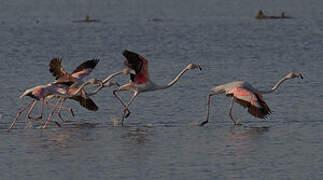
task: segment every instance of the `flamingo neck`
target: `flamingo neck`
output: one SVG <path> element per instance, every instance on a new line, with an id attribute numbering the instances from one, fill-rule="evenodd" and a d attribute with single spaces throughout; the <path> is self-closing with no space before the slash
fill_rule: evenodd
<path id="1" fill-rule="evenodd" d="M 184 68 L 173 80 L 166 85 L 164 86 L 159 86 L 158 90 L 159 89 L 165 89 L 170 87 L 174 85 L 180 78 L 188 69 L 186 68 Z"/>
<path id="2" fill-rule="evenodd" d="M 113 73 L 107 77 L 107 78 L 102 81 L 103 85 L 104 84 L 106 83 L 114 77 L 121 74 L 124 74 L 124 71 L 120 71 Z"/>
<path id="3" fill-rule="evenodd" d="M 284 77 L 278 81 L 273 87 L 272 89 L 265 91 L 267 90 L 263 91 L 259 91 L 259 93 L 264 94 L 272 93 L 273 92 L 278 89 L 279 86 L 285 81 L 291 78 L 288 77 Z"/>
<path id="4" fill-rule="evenodd" d="M 98 87 L 98 88 L 93 91 L 92 92 L 87 94 L 89 96 L 95 95 L 96 94 L 104 87 L 110 87 L 105 84 L 107 83 L 114 77 L 121 74 L 125 74 L 125 72 L 123 71 L 119 71 L 114 73 L 113 73 L 107 77 L 107 78 L 102 81 L 102 83 L 103 85 Z"/>

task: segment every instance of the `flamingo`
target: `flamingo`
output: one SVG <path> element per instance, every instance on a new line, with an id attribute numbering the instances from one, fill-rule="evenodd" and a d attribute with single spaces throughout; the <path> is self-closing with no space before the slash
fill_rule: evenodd
<path id="1" fill-rule="evenodd" d="M 64 95 L 62 94 L 66 93 L 66 87 L 65 85 L 57 84 L 49 83 L 51 84 L 41 85 L 25 90 L 24 93 L 19 97 L 22 98 L 28 96 L 34 99 L 20 110 L 18 112 L 13 122 L 9 128 L 8 130 L 10 130 L 15 124 L 17 120 L 24 111 L 29 107 L 31 107 L 30 108 L 26 116 L 26 119 L 31 119 L 40 120 L 42 116 L 43 110 L 43 105 L 42 107 L 45 98 L 51 95 Z M 37 102 L 40 102 L 38 101 L 42 101 L 41 108 L 41 117 L 39 118 L 31 118 L 30 115 Z M 56 125 L 60 127 L 62 126 L 57 122 L 55 120 Z M 70 109 L 71 112 L 74 117 L 74 115 L 72 109 Z M 49 105 L 56 106 L 56 105 L 49 104 Z"/>
<path id="2" fill-rule="evenodd" d="M 97 59 L 88 60 L 79 65 L 71 74 L 68 74 L 63 68 L 61 62 L 62 64 L 62 59 L 60 58 L 53 58 L 49 64 L 50 68 L 49 70 L 56 79 L 55 83 L 58 84 L 63 84 L 69 86 L 77 82 L 80 83 L 82 79 L 90 74 L 98 63 L 100 61 Z M 80 94 L 73 96 L 69 97 L 69 98 L 79 102 L 81 106 L 82 106 L 91 111 L 97 111 L 98 109 L 97 105 L 95 104 L 93 100 L 88 97 L 83 89 L 81 89 Z M 76 91 L 78 87 L 74 85 L 74 88 L 69 87 L 69 91 L 68 94 L 71 94 Z M 58 116 L 62 119 L 60 112 L 61 112 L 61 108 L 59 108 L 58 112 Z M 49 98 L 53 98 L 53 95 L 52 97 Z"/>
<path id="3" fill-rule="evenodd" d="M 137 95 L 144 92 L 153 91 L 164 89 L 168 88 L 174 85 L 178 80 L 187 70 L 196 69 L 202 70 L 201 69 L 200 65 L 192 64 L 187 65 L 176 77 L 176 78 L 166 85 L 158 85 L 152 82 L 149 77 L 148 68 L 148 61 L 142 56 L 134 52 L 132 52 L 128 50 L 124 50 L 123 53 L 127 60 L 125 61 L 124 62 L 124 66 L 125 65 L 132 70 L 134 70 L 130 74 L 130 80 L 132 80 L 128 83 L 123 85 L 116 90 L 112 91 L 114 95 L 123 106 L 124 108 L 121 123 L 122 127 L 123 125 L 124 119 L 128 117 L 130 113 L 128 109 L 131 103 L 133 102 Z M 120 91 L 129 91 L 133 92 L 133 96 L 127 104 L 124 103 L 118 95 L 119 94 L 116 93 Z M 126 111 L 128 111 L 128 114 L 126 115 Z"/>
<path id="4" fill-rule="evenodd" d="M 56 77 L 56 81 L 54 83 L 50 83 L 45 85 L 40 85 L 26 90 L 20 97 L 21 99 L 25 96 L 29 96 L 33 98 L 33 100 L 20 110 L 16 115 L 16 117 L 9 129 L 11 129 L 15 124 L 20 115 L 30 106 L 31 106 L 26 116 L 26 119 L 30 119 L 41 120 L 43 115 L 43 105 L 46 97 L 47 99 L 46 104 L 50 106 L 57 106 L 48 102 L 48 100 L 52 99 L 60 95 L 65 94 L 68 87 L 73 83 L 81 81 L 85 76 L 89 75 L 99 61 L 99 60 L 95 59 L 86 61 L 80 65 L 73 71 L 71 75 L 65 72 L 61 65 L 62 59 L 58 58 L 53 58 L 50 62 L 49 67 L 50 65 L 50 72 Z M 82 96 L 69 97 L 80 102 L 80 104 L 91 110 L 95 111 L 98 109 L 94 102 L 91 99 L 83 97 L 86 96 L 82 90 Z M 30 115 L 37 102 L 41 101 L 41 114 L 39 118 L 34 118 L 30 117 Z M 62 108 L 63 109 L 69 110 L 74 117 L 74 113 L 71 108 L 67 108 L 61 105 L 58 113 L 59 119 L 63 120 L 60 113 Z M 69 89 L 68 90 L 70 94 L 76 89 Z M 59 126 L 62 126 L 58 122 L 54 122 Z"/>
<path id="5" fill-rule="evenodd" d="M 247 82 L 243 81 L 239 81 L 233 82 L 228 83 L 217 86 L 211 89 L 212 93 L 208 94 L 208 99 L 206 116 L 206 120 L 199 125 L 202 126 L 207 123 L 208 123 L 209 117 L 210 101 L 211 97 L 216 95 L 225 93 L 226 96 L 232 96 L 230 104 L 229 113 L 228 114 L 234 125 L 240 125 L 240 123 L 234 120 L 231 113 L 232 111 L 234 101 L 239 104 L 245 108 L 248 108 L 248 111 L 253 117 L 265 119 L 271 112 L 271 111 L 267 104 L 263 99 L 262 94 L 266 94 L 274 92 L 283 82 L 289 79 L 298 78 L 304 79 L 302 73 L 295 73 L 291 72 L 278 81 L 273 87 L 272 89 L 264 91 L 256 89 Z"/>
<path id="6" fill-rule="evenodd" d="M 43 127 L 44 128 L 46 128 L 47 123 L 51 121 L 50 120 L 58 105 L 60 102 L 60 106 L 59 109 L 63 108 L 62 107 L 62 105 L 67 98 L 72 98 L 77 95 L 82 91 L 86 96 L 87 98 L 97 93 L 104 87 L 109 87 L 115 85 L 119 85 L 118 83 L 114 81 L 110 81 L 112 78 L 118 75 L 123 74 L 127 74 L 133 71 L 126 69 L 122 69 L 124 70 L 113 73 L 107 77 L 107 78 L 102 81 L 94 79 L 91 79 L 79 86 L 79 82 L 76 82 L 69 87 L 69 89 L 72 89 L 72 91 L 67 91 L 67 94 L 61 95 L 63 94 L 59 94 L 55 96 L 61 97 L 60 98 L 50 113 L 46 122 Z M 88 85 L 89 84 L 99 84 L 100 86 L 95 90 L 90 93 L 86 93 L 83 89 L 84 87 Z"/>

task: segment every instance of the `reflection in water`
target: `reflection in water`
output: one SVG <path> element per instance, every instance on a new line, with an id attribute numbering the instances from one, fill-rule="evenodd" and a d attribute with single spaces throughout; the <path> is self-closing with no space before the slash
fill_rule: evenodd
<path id="1" fill-rule="evenodd" d="M 247 129 L 246 130 L 243 126 L 242 129 L 234 127 L 230 128 L 230 133 L 234 136 L 232 137 L 240 139 L 242 138 L 246 138 L 254 136 L 261 135 L 265 132 L 268 132 L 270 127 L 268 126 L 264 126 L 260 127 L 247 127 Z"/>
<path id="2" fill-rule="evenodd" d="M 266 132 L 268 132 L 270 127 L 268 126 L 264 126 L 262 127 L 234 127 L 230 128 L 229 135 L 230 133 L 230 139 L 229 137 L 230 143 L 227 144 L 230 144 L 232 147 L 232 149 L 236 155 L 247 152 L 251 145 L 256 141 L 258 137 L 260 137 Z"/>
<path id="3" fill-rule="evenodd" d="M 37 144 L 41 146 L 41 148 L 45 149 L 49 149 L 51 151 L 59 153 L 61 152 L 68 153 L 68 154 L 80 152 L 82 147 L 84 146 L 84 142 L 89 141 L 91 141 L 92 133 L 95 133 L 95 129 L 96 125 L 95 123 L 74 123 L 76 124 L 71 124 L 70 123 L 68 127 L 60 128 L 55 128 L 42 130 L 38 130 L 41 132 L 40 137 L 31 138 L 32 144 Z M 53 154 L 54 155 L 57 153 Z"/>
<path id="4" fill-rule="evenodd" d="M 147 138 L 149 134 L 146 131 L 148 130 L 144 130 L 136 127 L 135 128 L 131 128 L 128 130 L 130 131 L 121 137 L 124 138 L 134 140 L 135 143 L 139 144 L 143 144 L 149 142 L 149 139 Z"/>
<path id="5" fill-rule="evenodd" d="M 244 126 L 236 127 L 235 126 L 230 128 L 228 141 L 227 143 L 228 153 L 227 155 L 236 162 L 240 162 L 241 163 L 245 162 L 249 162 L 250 158 L 254 158 L 253 154 L 253 150 L 258 147 L 254 147 L 254 145 L 258 143 L 255 141 L 262 141 L 260 142 L 264 141 L 258 137 L 260 137 L 265 133 L 269 131 L 270 126 L 254 127 L 242 127 Z M 229 174 L 231 180 L 232 179 L 241 178 L 241 173 L 238 171 L 234 171 Z"/>

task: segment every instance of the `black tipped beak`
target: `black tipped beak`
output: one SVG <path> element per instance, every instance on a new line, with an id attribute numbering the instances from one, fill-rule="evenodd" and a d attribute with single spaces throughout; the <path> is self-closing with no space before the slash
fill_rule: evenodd
<path id="1" fill-rule="evenodd" d="M 201 72 L 202 69 L 199 64 L 198 68 Z"/>
<path id="2" fill-rule="evenodd" d="M 303 79 L 304 79 L 302 74 L 300 74 L 300 78 Z"/>

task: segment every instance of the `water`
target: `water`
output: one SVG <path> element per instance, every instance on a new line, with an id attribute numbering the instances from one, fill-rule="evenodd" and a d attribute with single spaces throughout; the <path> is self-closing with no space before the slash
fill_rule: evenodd
<path id="1" fill-rule="evenodd" d="M 322 106 L 323 88 L 322 83 L 323 75 L 322 66 L 323 24 L 321 13 L 322 1 L 317 0 L 303 1 L 279 0 L 267 1 L 213 1 L 209 0 L 195 1 L 148 1 L 138 0 L 108 1 L 27 1 L 0 1 L 0 33 L 1 38 L 0 55 L 1 62 L 0 71 L 1 99 L 0 114 L 0 165 L 1 179 L 320 179 L 323 174 L 323 145 L 322 141 L 323 119 Z M 92 98 L 100 107 L 99 112 L 89 112 L 79 106 L 76 102 L 68 101 L 65 105 L 74 109 L 76 115 L 73 119 L 68 112 L 63 112 L 63 117 L 74 122 L 64 124 L 63 129 L 52 126 L 45 130 L 27 128 L 22 118 L 10 134 L 6 130 L 19 108 L 30 101 L 29 97 L 19 100 L 19 95 L 27 88 L 55 80 L 48 72 L 48 64 L 51 58 L 59 56 L 64 58 L 63 63 L 64 69 L 70 72 L 84 60 L 97 57 L 102 60 L 90 76 L 102 79 L 111 73 L 124 68 L 121 53 L 123 49 L 133 50 L 147 57 L 150 63 L 149 68 L 151 79 L 160 84 L 167 83 L 187 64 L 196 63 L 202 65 L 203 71 L 192 70 L 186 73 L 175 86 L 169 89 L 139 95 L 131 106 L 132 113 L 126 122 L 126 127 L 115 127 L 113 122 L 121 117 L 121 107 L 113 97 L 110 89 L 105 89 Z M 241 107 L 234 105 L 233 115 L 244 125 L 234 128 L 228 116 L 229 99 L 222 95 L 212 99 L 211 122 L 204 127 L 199 127 L 195 125 L 205 119 L 206 98 L 210 88 L 218 84 L 239 80 L 245 80 L 261 89 L 269 88 L 284 75 L 291 71 L 298 71 L 304 74 L 305 80 L 294 79 L 286 82 L 275 93 L 263 96 L 273 112 L 269 120 L 260 120 L 252 117 Z M 253 18 L 260 7 L 266 14 L 277 15 L 282 11 L 294 18 L 286 20 L 274 20 L 258 21 Z M 90 18 L 99 19 L 100 23 L 84 24 L 71 22 L 85 16 L 89 12 Z M 115 78 L 121 83 L 127 83 L 128 77 Z M 130 99 L 130 94 L 125 93 L 121 95 L 125 99 Z M 37 116 L 39 108 L 33 114 Z"/>

